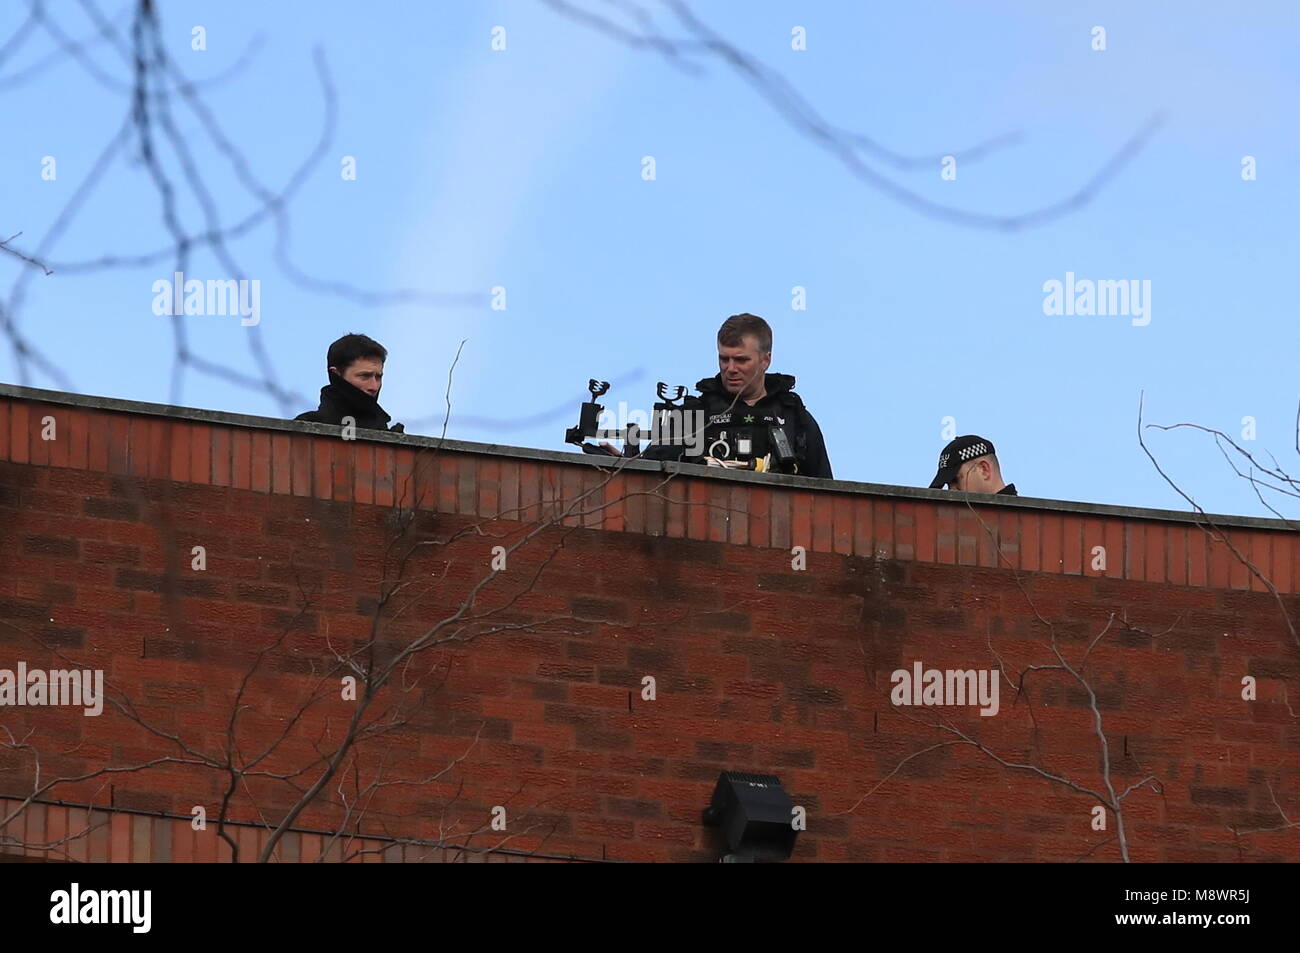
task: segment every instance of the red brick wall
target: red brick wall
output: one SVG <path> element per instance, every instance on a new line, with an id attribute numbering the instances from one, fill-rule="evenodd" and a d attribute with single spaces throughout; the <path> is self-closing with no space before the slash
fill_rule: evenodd
<path id="1" fill-rule="evenodd" d="M 227 841 L 216 835 L 214 826 L 197 831 L 191 818 L 177 818 L 121 808 L 95 808 L 0 797 L 0 818 L 14 816 L 7 829 L 17 843 L 0 846 L 0 859 L 81 863 L 204 863 L 231 862 L 235 852 Z M 285 835 L 274 856 L 277 862 L 448 863 L 513 863 L 562 862 L 567 859 L 503 849 L 478 851 L 435 847 L 388 838 L 366 838 L 347 833 L 292 830 Z M 258 823 L 231 823 L 226 830 L 243 858 L 256 857 L 268 839 L 267 829 Z"/>
<path id="2" fill-rule="evenodd" d="M 229 817 L 244 824 L 279 821 L 357 708 L 339 695 L 339 655 L 366 648 L 361 667 L 382 663 L 451 613 L 489 572 L 493 546 L 517 544 L 560 505 L 584 508 L 533 535 L 479 591 L 472 612 L 483 620 L 421 655 L 367 709 L 377 728 L 293 826 L 401 841 L 445 841 L 594 859 L 716 860 L 720 838 L 699 823 L 720 769 L 774 772 L 809 817 L 794 860 L 1118 860 L 1115 818 L 1093 831 L 1094 797 L 1001 758 L 1103 793 L 1106 762 L 1116 792 L 1150 775 L 1158 779 L 1122 801 L 1128 846 L 1133 860 L 1298 859 L 1298 829 L 1258 832 L 1300 816 L 1300 652 L 1285 623 L 1300 616 L 1297 534 L 1265 528 L 1233 528 L 1228 539 L 1282 594 L 1276 598 L 1224 544 L 1184 522 L 757 484 L 730 479 L 627 471 L 611 479 L 589 464 L 432 449 L 0 397 L 0 668 L 98 668 L 154 732 L 112 708 L 96 719 L 64 708 L 0 708 L 0 724 L 33 747 L 0 749 L 0 793 L 28 794 L 38 753 L 43 778 L 74 777 L 169 756 L 187 761 L 60 784 L 42 799 L 186 818 L 197 805 L 215 819 L 231 785 L 229 720 L 243 683 L 234 747 L 245 762 L 283 738 L 229 793 Z M 1051 633 L 1072 666 L 1109 623 L 1085 666 L 1111 753 L 1103 760 L 1087 692 L 1061 671 L 1028 672 L 1021 697 L 1004 681 L 999 714 L 985 719 L 971 708 L 893 707 L 889 674 L 899 668 L 1003 668 L 1015 683 L 1028 666 L 1053 664 Z M 418 515 L 400 536 L 395 504 L 415 502 Z M 1258 699 L 1242 700 L 1242 676 L 1258 679 Z M 207 570 L 191 569 L 191 547 L 206 547 Z M 506 831 L 489 829 L 495 805 L 506 807 Z M 792 569 L 790 547 L 806 547 L 807 569 Z M 40 439 L 45 416 L 56 418 L 58 439 Z M 1091 568 L 1095 545 L 1106 546 L 1107 570 Z M 641 698 L 643 677 L 656 679 L 656 700 Z M 402 588 L 380 609 L 379 593 L 401 582 Z"/>

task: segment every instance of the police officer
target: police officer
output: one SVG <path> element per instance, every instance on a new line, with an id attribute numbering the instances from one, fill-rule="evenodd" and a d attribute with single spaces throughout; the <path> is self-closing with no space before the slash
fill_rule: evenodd
<path id="1" fill-rule="evenodd" d="M 717 334 L 719 374 L 697 382 L 698 397 L 687 398 L 682 409 L 702 412 L 704 429 L 700 455 L 692 457 L 684 446 L 651 445 L 644 455 L 651 459 L 678 459 L 687 462 L 704 462 L 704 456 L 728 466 L 751 466 L 770 457 L 772 470 L 812 477 L 833 478 L 833 474 L 820 427 L 793 389 L 796 380 L 792 375 L 767 373 L 771 362 L 772 330 L 764 318 L 744 312 L 727 318 Z"/>
<path id="2" fill-rule="evenodd" d="M 1003 495 L 1018 495 L 1014 484 L 1007 484 L 1003 481 L 994 447 L 991 441 L 976 435 L 965 435 L 956 438 L 946 445 L 939 457 L 938 471 L 929 488 L 942 488 L 946 485 L 949 489 Z"/>

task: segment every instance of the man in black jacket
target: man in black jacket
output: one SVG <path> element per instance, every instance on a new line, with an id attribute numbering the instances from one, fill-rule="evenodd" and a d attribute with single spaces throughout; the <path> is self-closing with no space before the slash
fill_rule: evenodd
<path id="1" fill-rule="evenodd" d="M 330 383 L 321 389 L 319 409 L 298 415 L 295 420 L 344 425 L 346 417 L 357 428 L 404 432 L 403 424 L 389 425 L 390 415 L 379 406 L 377 399 L 382 386 L 383 369 L 387 354 L 384 347 L 366 335 L 350 333 L 331 343 L 327 353 L 327 366 Z"/>
<path id="2" fill-rule="evenodd" d="M 766 373 L 771 363 L 772 331 L 765 319 L 744 312 L 727 318 L 717 335 L 719 374 L 696 383 L 701 395 L 687 399 L 683 406 L 686 411 L 702 411 L 704 420 L 703 455 L 735 465 L 771 456 L 772 469 L 809 477 L 834 478 L 820 427 L 793 389 L 795 378 L 791 375 Z M 703 457 L 690 458 L 685 446 L 653 445 L 647 449 L 646 458 L 703 462 Z"/>

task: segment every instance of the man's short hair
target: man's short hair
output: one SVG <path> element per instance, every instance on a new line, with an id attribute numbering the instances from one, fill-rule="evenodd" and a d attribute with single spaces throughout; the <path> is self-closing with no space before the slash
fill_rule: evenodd
<path id="1" fill-rule="evenodd" d="M 754 336 L 760 353 L 770 353 L 772 349 L 772 329 L 762 317 L 748 313 L 741 313 L 729 317 L 721 326 L 718 333 L 718 343 L 726 347 L 743 347 L 743 336 L 748 335 Z"/>
<path id="2" fill-rule="evenodd" d="M 333 342 L 327 351 L 327 367 L 337 367 L 341 376 L 353 362 L 365 358 L 374 358 L 382 362 L 386 361 L 387 353 L 386 349 L 373 339 L 363 334 L 349 333 Z"/>

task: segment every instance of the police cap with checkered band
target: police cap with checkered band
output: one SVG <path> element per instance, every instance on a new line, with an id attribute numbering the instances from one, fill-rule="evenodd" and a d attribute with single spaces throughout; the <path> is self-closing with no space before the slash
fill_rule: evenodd
<path id="1" fill-rule="evenodd" d="M 947 444 L 939 456 L 938 471 L 929 488 L 941 488 L 956 481 L 959 469 L 967 461 L 995 453 L 995 448 L 991 441 L 977 435 L 964 435 L 956 438 Z"/>

